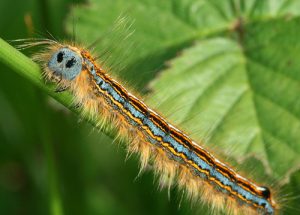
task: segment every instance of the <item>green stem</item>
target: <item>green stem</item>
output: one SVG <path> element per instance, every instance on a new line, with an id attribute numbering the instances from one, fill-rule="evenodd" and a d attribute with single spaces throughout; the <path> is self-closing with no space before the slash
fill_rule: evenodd
<path id="1" fill-rule="evenodd" d="M 47 164 L 48 179 L 48 183 L 50 194 L 50 209 L 51 215 L 64 215 L 63 210 L 62 203 L 59 191 L 57 172 L 56 166 L 55 163 L 55 156 L 53 151 L 53 147 L 51 143 L 51 138 L 49 138 L 47 134 L 44 134 L 43 143 L 44 148 L 46 156 Z"/>

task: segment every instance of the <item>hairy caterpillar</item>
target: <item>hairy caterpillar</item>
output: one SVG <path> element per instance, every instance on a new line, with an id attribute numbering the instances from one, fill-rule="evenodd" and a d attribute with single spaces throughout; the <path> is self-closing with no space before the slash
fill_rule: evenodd
<path id="1" fill-rule="evenodd" d="M 155 169 L 161 176 L 161 183 L 170 186 L 174 181 L 182 188 L 186 189 L 191 197 L 200 198 L 209 202 L 214 210 L 221 210 L 225 208 L 234 214 L 275 214 L 278 208 L 269 189 L 255 184 L 237 173 L 228 166 L 217 159 L 211 154 L 192 140 L 184 133 L 169 123 L 162 117 L 143 103 L 140 99 L 130 93 L 104 70 L 96 61 L 86 49 L 73 45 L 63 44 L 50 40 L 40 40 L 29 45 L 46 45 L 46 49 L 41 53 L 37 54 L 34 58 L 42 63 L 46 79 L 55 81 L 62 90 L 68 88 L 74 95 L 75 101 L 83 107 L 84 111 L 95 117 L 104 119 L 103 121 L 111 121 L 118 129 L 120 136 L 128 138 L 128 149 L 132 152 L 139 152 L 141 156 L 141 168 L 145 167 L 151 159 L 154 163 Z"/>

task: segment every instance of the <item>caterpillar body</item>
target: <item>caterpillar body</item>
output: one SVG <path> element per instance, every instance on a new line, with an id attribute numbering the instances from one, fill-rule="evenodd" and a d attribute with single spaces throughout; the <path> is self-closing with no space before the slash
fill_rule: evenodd
<path id="1" fill-rule="evenodd" d="M 269 188 L 258 185 L 242 176 L 227 165 L 216 158 L 209 152 L 191 139 L 182 131 L 171 124 L 159 114 L 147 106 L 143 101 L 126 90 L 120 83 L 110 76 L 101 64 L 96 62 L 88 50 L 75 45 L 63 44 L 50 40 L 46 40 L 33 43 L 30 45 L 46 45 L 46 49 L 33 58 L 42 63 L 45 78 L 56 82 L 59 88 L 68 88 L 74 94 L 75 102 L 81 105 L 85 113 L 104 120 L 98 123 L 109 121 L 113 123 L 121 136 L 128 138 L 128 151 L 133 152 L 139 152 L 141 159 L 141 169 L 145 168 L 150 160 L 153 164 L 155 170 L 160 176 L 160 182 L 165 185 L 177 184 L 180 189 L 186 190 L 190 197 L 208 202 L 214 212 L 225 210 L 230 214 L 265 214 L 270 215 L 277 214 L 279 208 L 274 199 Z"/>

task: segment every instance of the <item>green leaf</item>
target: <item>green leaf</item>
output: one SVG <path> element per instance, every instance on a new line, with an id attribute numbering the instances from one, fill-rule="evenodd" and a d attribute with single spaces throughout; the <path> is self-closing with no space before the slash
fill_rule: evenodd
<path id="1" fill-rule="evenodd" d="M 300 121 L 300 107 L 297 101 L 300 90 L 299 81 L 300 77 L 298 60 L 300 51 L 300 44 L 296 39 L 300 34 L 300 30 L 296 31 L 300 18 L 286 20 L 282 19 L 248 23 L 243 26 L 244 35 L 241 41 L 235 41 L 233 36 L 213 37 L 197 43 L 172 62 L 170 68 L 162 72 L 157 80 L 152 83 L 152 88 L 156 91 L 150 100 L 155 101 L 162 101 L 157 109 L 176 112 L 170 117 L 186 128 L 199 129 L 197 135 L 192 135 L 198 139 L 207 135 L 207 142 L 227 148 L 235 147 L 231 154 L 239 158 L 251 154 L 258 155 L 263 160 L 267 161 L 266 166 L 275 178 L 284 175 L 293 167 L 300 163 L 300 135 L 299 131 Z M 179 107 L 180 111 L 173 111 Z M 282 157 L 286 157 L 283 163 Z M 170 107 L 175 107 L 171 111 Z"/>
<path id="2" fill-rule="evenodd" d="M 105 38 L 105 34 L 119 15 L 123 13 L 135 20 L 134 24 L 135 32 L 131 38 L 134 42 L 143 44 L 133 50 L 127 62 L 130 66 L 124 73 L 134 81 L 142 78 L 144 84 L 152 78 L 154 73 L 153 69 L 157 68 L 185 47 L 190 47 L 179 57 L 171 63 L 171 67 L 161 73 L 151 85 L 154 92 L 149 100 L 152 104 L 159 103 L 158 109 L 162 112 L 172 113 L 170 118 L 174 121 L 181 124 L 190 133 L 197 131 L 193 136 L 198 139 L 205 138 L 210 144 L 219 145 L 225 149 L 234 147 L 232 154 L 236 157 L 246 156 L 250 154 L 259 155 L 273 176 L 279 176 L 286 173 L 291 166 L 299 163 L 300 139 L 297 131 L 299 124 L 299 105 L 295 102 L 299 91 L 298 83 L 299 77 L 297 70 L 299 66 L 297 61 L 299 50 L 297 39 L 300 33 L 297 26 L 300 5 L 299 1 L 196 1 L 192 0 L 180 1 L 155 1 L 119 0 L 115 1 L 103 0 L 99 1 L 91 1 L 89 7 L 75 8 L 74 15 L 78 17 L 77 30 L 77 36 L 80 41 L 91 42 L 100 37 L 113 43 L 109 38 Z M 279 158 L 283 155 L 278 151 L 289 152 L 288 164 L 282 164 Z M 149 74 L 149 70 L 153 71 L 146 78 L 143 74 Z M 134 67 L 140 64 L 142 60 L 143 67 Z M 196 44 L 191 43 L 198 40 Z"/>

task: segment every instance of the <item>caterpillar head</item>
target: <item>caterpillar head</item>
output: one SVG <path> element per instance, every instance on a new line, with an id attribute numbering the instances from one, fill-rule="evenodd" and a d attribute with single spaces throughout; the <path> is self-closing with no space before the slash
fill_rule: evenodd
<path id="1" fill-rule="evenodd" d="M 81 72 L 82 68 L 82 58 L 80 54 L 73 50 L 67 47 L 62 47 L 64 48 L 61 48 L 52 55 L 47 65 L 50 71 L 53 72 L 53 75 L 61 77 L 63 79 L 68 80 L 72 80 Z"/>

